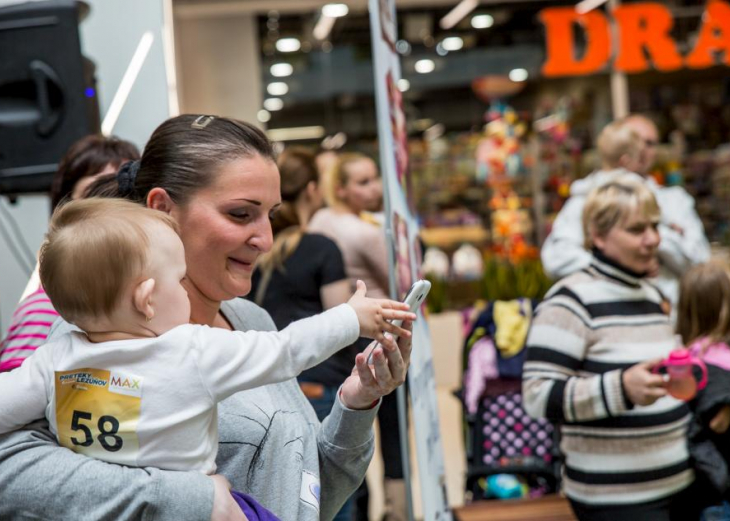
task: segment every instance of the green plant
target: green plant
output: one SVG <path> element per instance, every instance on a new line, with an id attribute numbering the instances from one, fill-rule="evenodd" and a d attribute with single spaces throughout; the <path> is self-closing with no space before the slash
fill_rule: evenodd
<path id="1" fill-rule="evenodd" d="M 486 301 L 505 300 L 511 300 L 519 297 L 538 299 L 542 299 L 552 283 L 545 274 L 539 259 L 524 259 L 514 262 L 504 258 L 494 256 L 490 256 L 485 259 L 484 270 L 484 276 L 482 280 L 482 296 Z"/>

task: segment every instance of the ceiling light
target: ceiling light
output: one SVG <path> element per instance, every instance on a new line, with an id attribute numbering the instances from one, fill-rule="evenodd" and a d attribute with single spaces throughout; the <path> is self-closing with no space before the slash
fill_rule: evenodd
<path id="1" fill-rule="evenodd" d="M 309 126 L 305 127 L 284 128 L 268 130 L 267 135 L 273 141 L 287 141 L 294 140 L 317 139 L 321 139 L 325 134 L 325 129 L 321 126 Z"/>
<path id="2" fill-rule="evenodd" d="M 457 36 L 449 37 L 444 39 L 441 43 L 443 47 L 446 51 L 457 51 L 463 48 L 464 43 L 463 39 Z"/>
<path id="3" fill-rule="evenodd" d="M 528 79 L 528 71 L 523 68 L 518 68 L 510 71 L 509 75 L 509 79 L 514 82 L 522 82 Z"/>
<path id="4" fill-rule="evenodd" d="M 331 31 L 335 23 L 336 19 L 328 16 L 322 15 L 319 19 L 313 30 L 313 36 L 318 40 L 323 40 L 327 38 Z"/>
<path id="5" fill-rule="evenodd" d="M 146 31 L 142 36 L 139 42 L 132 58 L 126 70 L 119 86 L 112 100 L 111 104 L 101 125 L 101 131 L 104 136 L 110 136 L 123 109 L 130 93 L 144 64 L 155 38 L 152 31 Z"/>
<path id="6" fill-rule="evenodd" d="M 397 81 L 397 86 L 400 91 L 401 92 L 405 92 L 409 90 L 410 88 L 410 81 L 404 78 L 402 78 Z"/>
<path id="7" fill-rule="evenodd" d="M 267 87 L 267 91 L 270 95 L 275 96 L 282 96 L 286 94 L 289 90 L 288 85 L 283 82 L 272 82 Z"/>
<path id="8" fill-rule="evenodd" d="M 445 131 L 445 126 L 440 123 L 436 123 L 424 131 L 424 139 L 427 141 L 433 141 L 437 139 L 443 135 Z"/>
<path id="9" fill-rule="evenodd" d="M 326 137 L 322 140 L 321 147 L 326 150 L 336 150 L 342 148 L 346 144 L 347 140 L 347 135 L 343 132 L 339 132 L 334 135 Z"/>
<path id="10" fill-rule="evenodd" d="M 260 122 L 265 123 L 271 120 L 271 115 L 267 110 L 261 109 L 263 110 L 259 110 L 257 114 L 257 118 Z"/>
<path id="11" fill-rule="evenodd" d="M 478 6 L 480 0 L 463 0 L 458 4 L 440 20 L 440 27 L 445 30 L 448 30 L 452 28 L 456 25 L 466 16 Z"/>
<path id="12" fill-rule="evenodd" d="M 608 0 L 583 0 L 576 5 L 575 9 L 578 14 L 585 14 L 600 6 L 604 4 Z"/>
<path id="13" fill-rule="evenodd" d="M 427 59 L 423 59 L 417 61 L 414 65 L 416 72 L 423 74 L 433 72 L 435 68 L 435 64 L 433 60 Z"/>
<path id="14" fill-rule="evenodd" d="M 347 4 L 337 3 L 333 3 L 331 4 L 325 4 L 322 8 L 322 15 L 328 17 L 335 18 L 342 17 L 348 14 L 349 10 Z"/>
<path id="15" fill-rule="evenodd" d="M 283 101 L 279 98 L 269 98 L 263 101 L 263 105 L 265 109 L 271 112 L 281 110 L 284 105 Z"/>
<path id="16" fill-rule="evenodd" d="M 276 49 L 280 52 L 285 53 L 290 52 L 294 52 L 298 51 L 301 47 L 300 41 L 296 38 L 282 38 L 276 41 Z"/>
<path id="17" fill-rule="evenodd" d="M 285 77 L 290 76 L 293 72 L 293 66 L 288 63 L 283 62 L 281 63 L 277 63 L 273 64 L 270 68 L 270 72 L 272 76 L 277 77 Z"/>
<path id="18" fill-rule="evenodd" d="M 491 15 L 487 14 L 483 14 L 479 15 L 475 15 L 471 20 L 471 24 L 473 28 L 478 29 L 483 29 L 492 27 L 494 23 L 494 19 Z"/>
<path id="19" fill-rule="evenodd" d="M 411 50 L 411 45 L 405 40 L 398 40 L 395 47 L 397 52 L 402 55 L 406 55 L 410 54 Z"/>

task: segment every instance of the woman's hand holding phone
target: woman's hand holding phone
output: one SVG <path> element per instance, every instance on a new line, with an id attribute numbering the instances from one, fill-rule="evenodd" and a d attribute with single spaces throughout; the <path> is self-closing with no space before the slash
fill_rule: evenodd
<path id="1" fill-rule="evenodd" d="M 410 311 L 415 314 L 418 309 L 425 299 L 431 287 L 431 283 L 426 280 L 418 280 L 410 288 L 404 299 L 403 304 L 407 305 Z M 373 354 L 378 344 L 376 344 L 371 347 L 367 360 L 367 364 L 371 363 Z M 395 320 L 392 325 L 400 328 L 402 325 L 402 320 Z M 398 338 L 398 334 L 393 335 L 393 339 Z M 387 349 L 391 346 L 382 345 Z M 390 337 L 391 335 L 387 335 L 385 336 Z"/>
<path id="2" fill-rule="evenodd" d="M 383 343 L 387 342 L 385 335 L 386 332 L 394 336 L 404 336 L 409 337 L 411 332 L 401 327 L 403 320 L 415 320 L 416 316 L 414 312 L 410 310 L 407 304 L 386 299 L 373 299 L 365 296 L 367 289 L 364 281 L 358 280 L 356 292 L 347 303 L 356 311 L 360 325 L 360 336 L 371 338 Z"/>

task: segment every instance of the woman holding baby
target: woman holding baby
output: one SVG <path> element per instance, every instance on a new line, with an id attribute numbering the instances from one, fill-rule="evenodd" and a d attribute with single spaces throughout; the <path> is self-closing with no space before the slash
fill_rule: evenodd
<path id="1" fill-rule="evenodd" d="M 0 482 L 3 490 L 0 505 L 0 519 L 59 517 L 97 519 L 241 519 L 240 511 L 228 492 L 226 478 L 236 489 L 250 494 L 283 520 L 330 520 L 363 479 L 373 451 L 372 424 L 381 398 L 403 383 L 410 358 L 410 339 L 402 338 L 396 348 L 377 348 L 370 367 L 359 353 L 351 376 L 344 382 L 329 416 L 321 424 L 294 379 L 238 393 L 218 405 L 218 476 L 123 467 L 93 460 L 58 447 L 45 422 L 37 422 L 22 430 L 0 437 Z M 121 196 L 170 215 L 178 225 L 186 254 L 187 276 L 184 282 L 191 304 L 191 322 L 231 330 L 274 330 L 274 325 L 266 311 L 239 297 L 249 293 L 255 260 L 272 247 L 270 219 L 280 200 L 280 183 L 272 146 L 264 134 L 253 126 L 231 119 L 208 116 L 183 115 L 164 122 L 151 136 L 140 161 L 126 165 L 118 174 L 101 180 L 91 193 Z"/>

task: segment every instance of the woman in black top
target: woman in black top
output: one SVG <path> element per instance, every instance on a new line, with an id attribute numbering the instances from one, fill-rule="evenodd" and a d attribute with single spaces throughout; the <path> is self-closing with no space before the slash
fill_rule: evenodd
<path id="1" fill-rule="evenodd" d="M 332 240 L 324 236 L 306 232 L 306 226 L 313 214 L 323 206 L 323 197 L 318 185 L 318 174 L 314 155 L 303 149 L 292 148 L 284 151 L 278 159 L 281 182 L 282 205 L 273 219 L 274 244 L 270 252 L 260 257 L 252 279 L 252 289 L 248 296 L 269 312 L 279 331 L 294 321 L 314 315 L 347 301 L 351 293 L 341 252 Z M 298 379 L 303 391 L 312 404 L 320 420 L 329 414 L 340 385 L 351 373 L 359 348 L 356 344 L 340 351 L 321 364 L 303 372 Z M 351 520 L 351 500 L 347 501 L 334 520 Z"/>

